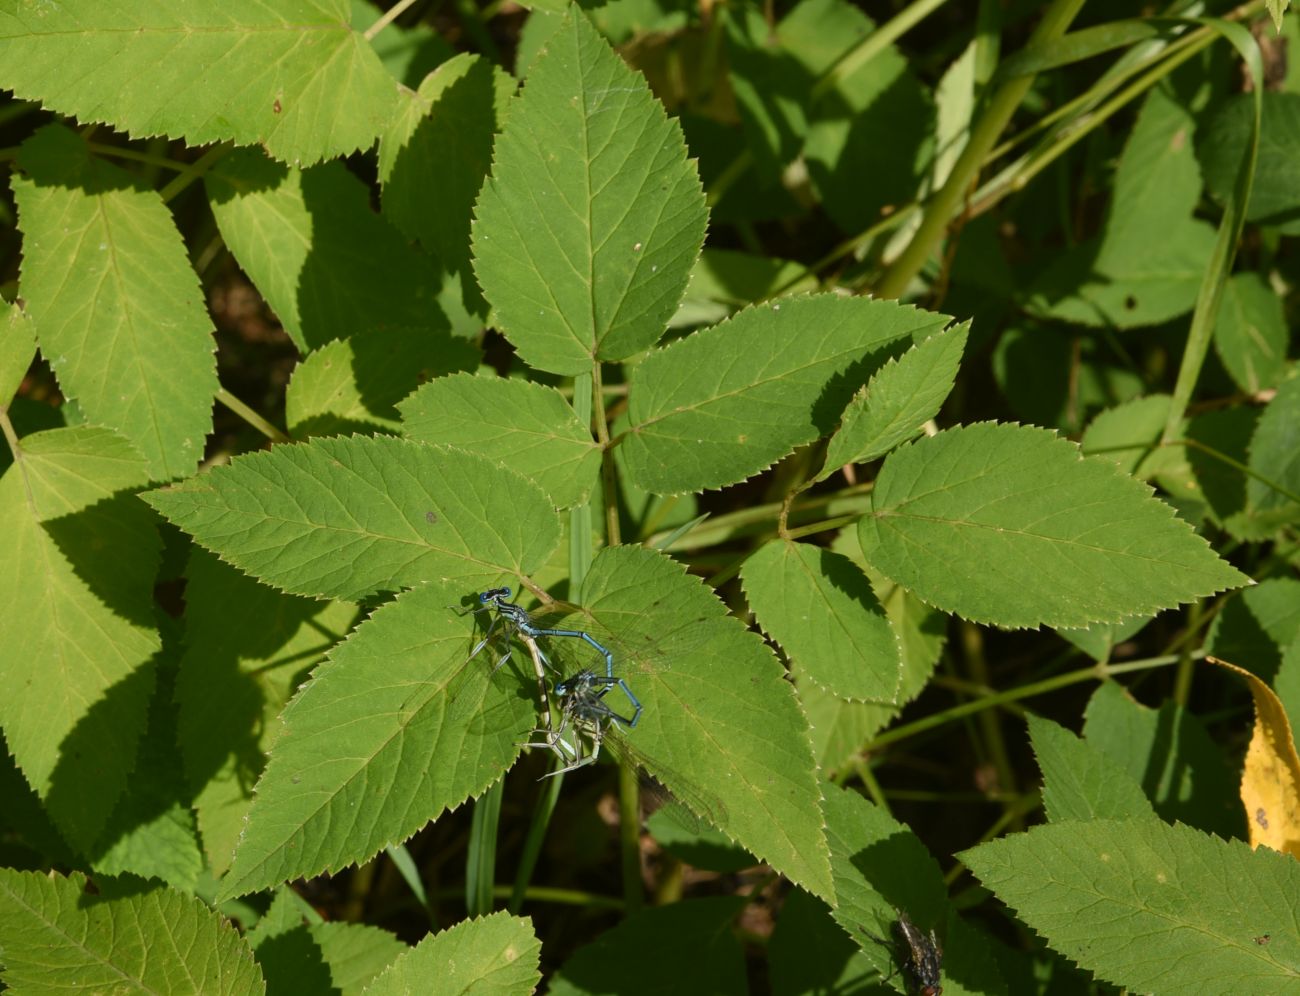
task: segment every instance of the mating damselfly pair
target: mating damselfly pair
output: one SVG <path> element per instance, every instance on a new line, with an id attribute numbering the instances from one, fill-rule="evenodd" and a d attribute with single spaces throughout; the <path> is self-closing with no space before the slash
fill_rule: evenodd
<path id="1" fill-rule="evenodd" d="M 612 723 L 628 729 L 635 727 L 642 713 L 642 705 L 625 680 L 616 674 L 613 653 L 586 631 L 544 627 L 536 624 L 528 611 L 510 600 L 512 589 L 498 586 L 478 594 L 479 607 L 469 610 L 475 614 L 491 612 L 493 617 L 485 635 L 471 651 L 470 660 L 482 651 L 499 631 L 505 638 L 505 652 L 497 664 L 498 669 L 512 657 L 510 641 L 516 638 L 526 647 L 533 662 L 545 726 L 532 732 L 543 739 L 527 746 L 549 748 L 564 764 L 544 777 L 571 771 L 595 762 Z M 546 684 L 546 670 L 560 672 L 538 641 L 541 637 L 574 639 L 584 642 L 600 654 L 605 664 L 604 675 L 587 666 L 553 683 L 553 692 L 559 711 L 559 722 L 553 722 Z M 606 695 L 618 688 L 627 699 L 631 715 L 625 715 L 606 702 Z"/>

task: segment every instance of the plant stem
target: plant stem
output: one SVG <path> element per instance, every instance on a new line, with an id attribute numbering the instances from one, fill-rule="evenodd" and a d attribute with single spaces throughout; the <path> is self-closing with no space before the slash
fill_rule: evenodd
<path id="1" fill-rule="evenodd" d="M 254 410 L 224 388 L 220 388 L 215 395 L 216 399 L 237 415 L 244 419 L 248 424 L 259 431 L 274 443 L 284 443 L 292 441 L 289 436 L 275 427 Z"/>
<path id="2" fill-rule="evenodd" d="M 468 913 L 470 917 L 484 916 L 491 912 L 494 894 L 495 858 L 500 809 L 503 796 L 504 774 L 480 797 L 474 802 L 467 854 L 465 897 Z"/>

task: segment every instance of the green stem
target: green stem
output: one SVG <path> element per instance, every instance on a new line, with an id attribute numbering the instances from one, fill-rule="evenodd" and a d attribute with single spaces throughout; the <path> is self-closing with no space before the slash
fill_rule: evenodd
<path id="1" fill-rule="evenodd" d="M 532 897 L 529 884 L 536 865 L 550 820 L 558 800 L 564 777 L 561 772 L 545 779 L 544 789 L 537 802 L 527 836 L 525 840 L 514 885 L 509 895 L 507 908 L 510 913 L 517 914 L 526 898 Z"/>
<path id="2" fill-rule="evenodd" d="M 465 889 L 465 899 L 469 917 L 485 916 L 492 911 L 494 893 L 496 842 L 505 776 L 496 781 L 483 795 L 474 802 L 467 854 L 467 869 Z"/>
<path id="3" fill-rule="evenodd" d="M 160 190 L 159 195 L 164 203 L 169 203 L 195 181 L 202 179 L 211 169 L 218 162 L 232 151 L 235 146 L 231 143 L 221 143 L 211 147 L 196 161 Z"/>
<path id="4" fill-rule="evenodd" d="M 418 0 L 400 0 L 392 8 L 385 13 L 366 30 L 363 35 L 366 41 L 371 41 L 398 17 L 412 6 Z"/>
<path id="5" fill-rule="evenodd" d="M 273 442 L 278 443 L 292 442 L 289 436 L 275 427 L 242 401 L 222 387 L 216 394 L 216 399 L 234 413 L 242 418 L 251 426 L 259 431 Z"/>
<path id="6" fill-rule="evenodd" d="M 927 202 L 921 223 L 905 250 L 887 269 L 875 287 L 875 296 L 883 298 L 898 298 L 903 295 L 941 241 L 967 192 L 974 182 L 987 156 L 1033 84 L 1034 76 L 1026 76 L 1007 80 L 996 89 L 943 187 Z M 1064 33 L 1082 5 L 1084 0 L 1051 0 L 1028 44 L 1040 44 L 1059 37 Z"/>
<path id="7" fill-rule="evenodd" d="M 810 104 L 814 105 L 842 82 L 892 44 L 912 27 L 944 4 L 948 0 L 914 0 L 907 7 L 867 36 L 852 49 L 844 54 L 815 84 L 811 93 Z"/>

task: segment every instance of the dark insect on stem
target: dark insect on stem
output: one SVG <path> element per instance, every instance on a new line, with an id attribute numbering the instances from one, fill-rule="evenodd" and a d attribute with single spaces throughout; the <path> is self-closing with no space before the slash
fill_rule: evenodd
<path id="1" fill-rule="evenodd" d="M 941 996 L 943 989 L 941 982 L 943 950 L 933 929 L 926 934 L 912 922 L 906 913 L 899 910 L 893 928 L 898 940 L 890 941 L 862 930 L 872 940 L 888 948 L 896 957 L 908 980 L 908 990 L 918 996 Z"/>

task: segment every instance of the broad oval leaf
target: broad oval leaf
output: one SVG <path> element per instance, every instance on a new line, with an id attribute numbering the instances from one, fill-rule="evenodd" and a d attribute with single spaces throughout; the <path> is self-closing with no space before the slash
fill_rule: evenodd
<path id="1" fill-rule="evenodd" d="M 491 653 L 468 659 L 473 643 L 456 607 L 466 592 L 443 582 L 411 589 L 378 610 L 333 651 L 286 708 L 231 868 L 221 888 L 224 896 L 240 895 L 298 877 L 308 877 L 368 859 L 388 845 L 404 840 L 442 812 L 482 792 L 509 767 L 536 721 L 536 705 L 507 667 L 494 672 Z"/>
<path id="2" fill-rule="evenodd" d="M 407 437 L 424 442 L 457 445 L 499 461 L 535 481 L 560 509 L 586 502 L 599 469 L 600 449 L 559 391 L 547 386 L 525 381 L 465 374 L 435 379 L 421 387 L 399 405 Z"/>
<path id="3" fill-rule="evenodd" d="M 379 591 L 391 591 L 437 577 L 460 579 L 469 584 L 493 581 L 507 573 L 521 574 L 540 568 L 559 541 L 559 523 L 550 501 L 539 488 L 515 472 L 474 454 L 388 437 L 323 438 L 235 458 L 232 463 L 143 496 L 156 509 L 226 561 L 288 593 L 355 600 Z"/>
<path id="4" fill-rule="evenodd" d="M 881 456 L 897 445 L 917 435 L 925 423 L 936 415 L 953 387 L 970 325 L 966 323 L 932 336 L 882 367 L 855 397 L 846 409 L 839 429 L 829 442 L 824 467 L 818 478 L 822 480 L 846 464 L 871 461 Z"/>
<path id="5" fill-rule="evenodd" d="M 810 891 L 829 899 L 830 881 L 818 807 L 819 793 L 807 727 L 783 668 L 757 635 L 744 629 L 705 586 L 668 557 L 641 548 L 620 546 L 600 551 L 583 583 L 581 614 L 567 618 L 563 625 L 619 637 L 614 672 L 624 676 L 645 708 L 638 725 L 622 735 L 651 773 L 690 806 L 702 792 L 722 803 L 726 812 L 699 812 L 732 839 Z"/>
<path id="6" fill-rule="evenodd" d="M 1058 952 L 1108 981 L 1139 992 L 1292 993 L 1300 982 L 1300 943 L 1294 931 L 1294 897 L 1300 889 L 1300 862 L 1264 847 L 1254 851 L 1243 841 L 1221 839 L 1182 824 L 1171 826 L 1151 818 L 1073 822 L 1041 826 L 964 851 L 960 857 L 976 876 Z"/>
<path id="7" fill-rule="evenodd" d="M 264 980 L 250 949 L 230 923 L 199 899 L 160 886 L 115 897 L 89 894 L 87 877 L 77 871 L 68 876 L 4 869 L 0 869 L 0 947 L 4 952 L 3 981 L 16 992 L 48 992 L 76 990 L 87 992 L 201 993 L 212 996 L 255 996 L 265 992 Z"/>
<path id="8" fill-rule="evenodd" d="M 624 360 L 657 342 L 680 301 L 703 240 L 707 219 L 702 186 L 677 123 L 669 119 L 642 77 L 623 63 L 579 9 L 567 14 L 530 69 L 523 93 L 512 105 L 495 147 L 493 170 L 477 201 L 473 238 L 474 268 L 500 328 L 531 366 L 568 376 L 589 371 L 594 360 Z"/>
<path id="9" fill-rule="evenodd" d="M 84 849 L 94 842 L 129 779 L 155 682 L 151 658 L 161 645 L 154 618 L 153 586 L 161 548 L 154 520 L 132 493 L 149 481 L 144 461 L 128 442 L 107 428 L 76 427 L 34 434 L 19 441 L 17 458 L 0 479 L 0 520 L 5 526 L 0 549 L 0 689 L 0 717 L 8 747 L 56 823 L 73 845 Z"/>
<path id="10" fill-rule="evenodd" d="M 373 329 L 446 330 L 449 323 L 435 300 L 440 274 L 436 263 L 410 246 L 402 234 L 369 206 L 370 190 L 339 161 L 303 171 L 273 161 L 257 150 L 240 150 L 221 161 L 204 179 L 212 210 L 228 248 L 274 310 L 290 337 L 302 351 Z"/>
<path id="11" fill-rule="evenodd" d="M 366 987 L 364 996 L 406 996 L 413 993 L 493 994 L 531 996 L 540 980 L 539 961 L 541 945 L 528 919 L 499 912 L 482 918 L 464 920 L 441 932 L 426 937 L 401 955 Z"/>
<path id="12" fill-rule="evenodd" d="M 903 678 L 899 642 L 866 576 L 856 564 L 842 555 L 807 544 L 789 542 L 775 538 L 747 560 L 741 572 L 746 596 L 760 626 L 777 641 L 801 673 L 841 698 L 894 704 Z"/>
<path id="13" fill-rule="evenodd" d="M 778 301 L 745 309 L 727 321 L 654 352 L 637 367 L 629 389 L 629 428 L 622 440 L 626 468 L 638 485 L 654 493 L 669 494 L 727 486 L 760 472 L 796 447 L 831 431 L 854 391 L 886 360 L 889 351 L 901 352 L 903 342 L 941 329 L 950 319 L 893 301 L 841 297 L 827 294 Z"/>
<path id="14" fill-rule="evenodd" d="M 860 522 L 860 537 L 870 564 L 943 611 L 1009 628 L 1038 626 L 1075 627 L 1149 613 L 1246 583 L 1250 580 L 1216 556 L 1207 543 L 1143 484 L 1121 473 L 1109 462 L 1081 457 L 1077 446 L 1045 429 L 983 422 L 922 439 L 889 455 L 876 482 L 872 513 Z"/>
<path id="15" fill-rule="evenodd" d="M 79 136 L 56 124 L 40 130 L 22 146 L 19 161 L 27 177 L 14 177 L 14 188 L 24 239 L 20 289 L 38 330 L 38 338 L 66 396 L 79 402 L 90 420 L 119 430 L 147 457 L 152 477 L 163 480 L 192 473 L 203 454 L 205 438 L 211 428 L 212 401 L 218 387 L 211 324 L 200 285 L 172 216 L 155 191 L 144 189 L 130 174 L 91 157 Z"/>
<path id="16" fill-rule="evenodd" d="M 87 123 L 106 122 L 138 138 L 159 135 L 184 138 L 191 146 L 227 140 L 246 145 L 261 145 L 279 160 L 307 164 L 368 147 L 379 133 L 396 100 L 397 88 L 366 41 L 349 27 L 349 0 L 296 0 L 290 5 L 241 0 L 213 4 L 205 0 L 148 0 L 142 3 L 66 0 L 57 4 L 20 0 L 0 10 L 0 81 L 18 96 Z"/>

